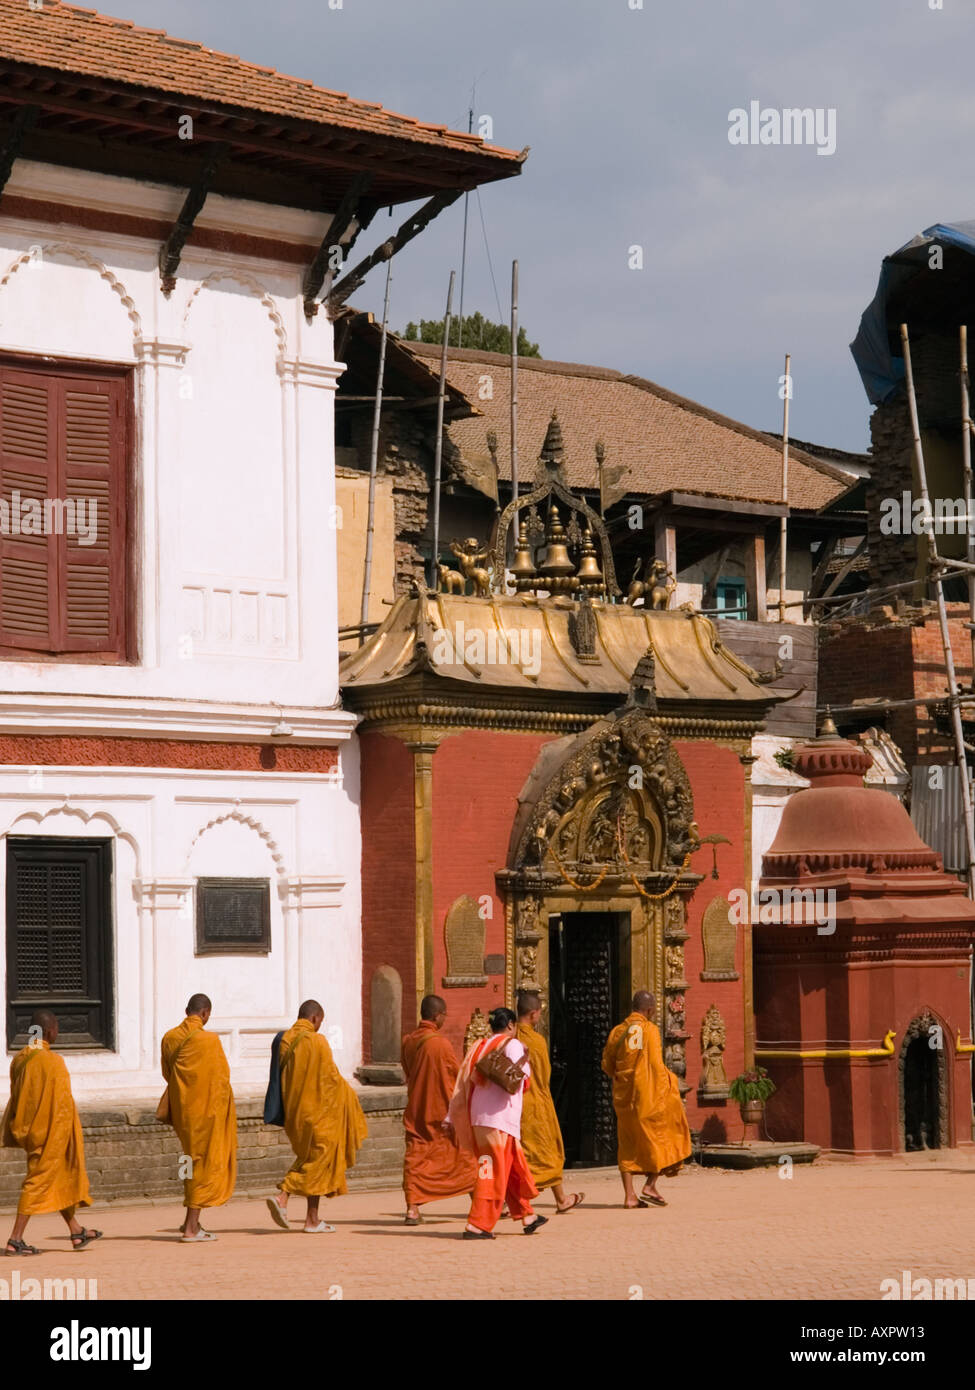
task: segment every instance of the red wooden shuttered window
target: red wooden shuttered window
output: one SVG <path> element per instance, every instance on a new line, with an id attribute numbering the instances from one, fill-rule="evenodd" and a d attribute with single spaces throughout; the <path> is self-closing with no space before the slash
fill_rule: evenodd
<path id="1" fill-rule="evenodd" d="M 5 505 L 0 511 L 0 647 L 50 653 L 99 653 L 125 657 L 125 538 L 126 378 L 120 374 L 93 374 L 0 365 L 0 495 Z"/>

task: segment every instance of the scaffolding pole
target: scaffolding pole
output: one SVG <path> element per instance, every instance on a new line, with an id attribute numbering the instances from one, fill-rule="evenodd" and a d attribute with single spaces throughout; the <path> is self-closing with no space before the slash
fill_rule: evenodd
<path id="1" fill-rule="evenodd" d="M 360 613 L 360 624 L 368 624 L 371 590 L 371 580 L 375 524 L 375 502 L 381 411 L 382 407 L 392 263 L 391 258 L 387 264 L 387 272 L 380 343 L 379 359 L 370 452 L 366 539 L 363 588 Z M 360 631 L 360 646 L 366 635 Z"/>
<path id="2" fill-rule="evenodd" d="M 943 587 L 942 563 L 938 554 L 921 440 L 907 324 L 901 323 L 900 331 L 905 367 L 905 379 L 913 438 L 916 480 L 919 492 L 924 504 L 924 518 L 927 543 L 929 573 L 933 576 L 948 684 L 948 697 L 960 780 L 968 856 L 967 879 L 969 896 L 975 900 L 975 823 L 961 715 L 959 694 Z"/>
<path id="3" fill-rule="evenodd" d="M 960 338 L 960 365 L 962 433 L 963 480 L 966 522 L 966 559 L 969 564 L 975 564 L 975 520 L 972 513 L 973 492 L 972 479 L 971 439 L 973 426 L 970 414 L 970 388 L 968 372 L 967 325 L 961 325 L 959 330 Z M 968 595 L 971 647 L 971 667 L 975 681 L 975 572 L 970 571 L 968 575 Z"/>
<path id="4" fill-rule="evenodd" d="M 787 353 L 785 357 L 783 404 L 782 471 L 782 502 L 787 509 L 788 503 L 789 424 L 789 408 L 791 393 L 791 377 L 790 373 L 791 355 Z M 787 516 L 784 512 L 780 519 L 779 592 L 779 622 L 784 623 L 786 618 L 787 542 Z"/>
<path id="5" fill-rule="evenodd" d="M 436 591 L 438 576 L 440 525 L 441 476 L 446 387 L 448 342 L 450 329 L 452 301 L 456 273 L 452 270 L 450 274 L 443 330 L 435 442 L 433 515 L 433 534 L 430 579 L 430 588 Z"/>

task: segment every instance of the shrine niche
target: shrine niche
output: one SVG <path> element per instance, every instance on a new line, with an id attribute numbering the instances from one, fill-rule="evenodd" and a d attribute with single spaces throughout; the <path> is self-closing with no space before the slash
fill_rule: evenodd
<path id="1" fill-rule="evenodd" d="M 702 1069 L 698 1094 L 703 1098 L 713 1100 L 726 1099 L 729 1094 L 729 1083 L 724 1066 L 724 1055 L 727 1038 L 725 1021 L 716 1006 L 711 1003 L 704 1017 L 701 1028 L 701 1057 Z"/>
<path id="2" fill-rule="evenodd" d="M 930 1010 L 926 1010 L 911 1021 L 905 1031 L 899 1058 L 899 1104 L 901 1137 L 904 1149 L 907 1153 L 950 1146 L 948 1087 L 945 1051 L 953 1046 L 950 1032 Z"/>
<path id="3" fill-rule="evenodd" d="M 447 973 L 441 982 L 445 988 L 483 987 L 487 982 L 484 966 L 485 925 L 477 902 L 467 895 L 455 900 L 447 914 L 444 929 L 447 961 Z"/>
<path id="4" fill-rule="evenodd" d="M 735 966 L 736 928 L 730 917 L 728 897 L 718 896 L 710 902 L 704 912 L 702 920 L 702 936 L 704 952 L 704 967 L 700 974 L 701 981 L 736 981 L 740 978 Z"/>
<path id="5" fill-rule="evenodd" d="M 560 1034 L 570 1056 L 580 1047 L 587 1051 L 583 1069 L 597 1078 L 592 1091 L 579 1096 L 583 1130 L 594 1146 L 591 1161 L 605 1161 L 612 1127 L 611 1100 L 598 1083 L 599 1056 L 608 1029 L 626 1014 L 634 990 L 653 991 L 666 1064 L 677 1075 L 682 1095 L 692 1088 L 687 1078 L 686 967 L 686 900 L 702 876 L 690 870 L 691 857 L 700 842 L 693 816 L 693 798 L 685 767 L 656 716 L 655 663 L 651 647 L 636 666 L 626 703 L 580 735 L 551 742 L 542 749 L 521 795 L 510 839 L 507 868 L 496 876 L 505 903 L 511 990 L 533 989 L 543 998 L 542 1026 L 558 1059 Z"/>

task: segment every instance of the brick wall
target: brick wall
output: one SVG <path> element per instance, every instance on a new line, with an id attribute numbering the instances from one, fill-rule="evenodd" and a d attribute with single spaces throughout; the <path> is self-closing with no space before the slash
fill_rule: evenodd
<path id="1" fill-rule="evenodd" d="M 83 1129 L 87 1169 L 94 1202 L 182 1202 L 183 1185 L 176 1174 L 180 1145 L 173 1129 L 155 1120 L 153 1109 L 134 1102 L 129 1110 L 97 1110 L 79 1106 Z M 405 1088 L 369 1088 L 359 1092 L 370 1133 L 348 1178 L 349 1188 L 394 1187 L 401 1179 L 404 1146 L 402 1116 L 405 1100 Z M 283 1129 L 263 1126 L 263 1101 L 237 1099 L 238 1175 L 235 1196 L 270 1196 L 294 1159 Z M 14 1210 L 25 1171 L 25 1157 L 20 1150 L 0 1149 L 0 1210 Z"/>
<path id="2" fill-rule="evenodd" d="M 511 830 L 517 810 L 517 799 L 544 744 L 551 740 L 545 735 L 470 730 L 445 738 L 433 759 L 434 791 L 433 814 L 434 842 L 434 986 L 448 1001 L 448 1020 L 444 1029 L 458 1052 L 461 1048 L 465 1029 L 475 1006 L 486 1012 L 504 1002 L 504 972 L 491 976 L 485 989 L 443 989 L 441 982 L 446 972 L 444 921 L 453 902 L 464 894 L 475 899 L 489 896 L 493 914 L 486 920 L 485 955 L 504 955 L 504 907 L 496 893 L 495 872 L 505 867 Z"/>
<path id="3" fill-rule="evenodd" d="M 387 964 L 397 970 L 403 983 L 403 1031 L 413 1027 L 415 1006 L 415 928 L 414 921 L 415 881 L 413 756 L 402 740 L 373 731 L 360 734 L 361 772 L 363 1005 L 363 1059 L 371 1061 L 371 1021 L 370 988 L 375 969 Z"/>
<path id="4" fill-rule="evenodd" d="M 923 615 L 878 622 L 876 616 L 867 621 L 852 619 L 843 624 L 821 629 L 819 656 L 819 703 L 840 706 L 868 697 L 903 700 L 946 695 L 947 683 L 941 634 L 936 612 L 932 609 Z M 902 751 L 909 766 L 918 760 L 944 761 L 952 746 L 936 731 L 925 707 L 905 708 L 878 713 L 875 723 L 885 727 Z M 972 682 L 971 639 L 963 624 L 968 620 L 967 606 L 955 604 L 948 607 L 951 640 L 957 678 L 962 685 Z M 840 723 L 850 718 L 849 712 L 838 715 Z"/>
<path id="5" fill-rule="evenodd" d="M 743 1068 L 744 1050 L 743 936 L 739 932 L 736 953 L 737 981 L 700 981 L 704 963 L 702 917 L 713 898 L 747 887 L 744 837 L 745 771 L 735 751 L 710 742 L 676 742 L 675 747 L 683 761 L 692 785 L 695 818 L 701 835 L 721 834 L 731 842 L 715 846 L 719 879 L 711 877 L 714 861 L 710 845 L 703 848 L 692 859 L 693 870 L 704 875 L 689 904 L 686 927 L 690 935 L 685 945 L 685 976 L 690 987 L 686 993 L 685 1027 L 690 1036 L 685 1044 L 686 1078 L 693 1089 L 685 1096 L 689 1123 L 711 1143 L 740 1137 L 737 1108 L 724 1101 L 701 1104 L 696 1093 L 701 1074 L 700 1034 L 703 1017 L 712 1003 L 718 1007 L 726 1026 L 725 1068 L 729 1081 Z"/>

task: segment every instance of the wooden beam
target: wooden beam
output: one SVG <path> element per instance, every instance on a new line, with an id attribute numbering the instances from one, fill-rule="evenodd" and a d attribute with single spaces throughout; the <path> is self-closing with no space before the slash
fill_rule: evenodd
<path id="1" fill-rule="evenodd" d="M 765 544 L 764 535 L 756 533 L 745 542 L 746 618 L 751 621 L 765 622 L 767 618 L 767 608 Z"/>
<path id="2" fill-rule="evenodd" d="M 370 270 L 383 261 L 387 261 L 417 235 L 442 211 L 458 200 L 464 190 L 458 188 L 438 193 L 407 219 L 393 237 L 384 242 L 340 280 L 330 293 L 327 302 L 330 314 L 338 308 L 361 286 Z"/>
<path id="3" fill-rule="evenodd" d="M 464 152 L 436 150 L 435 155 L 425 159 L 420 150 L 401 149 L 376 151 L 367 158 L 347 158 L 338 153 L 331 139 L 333 127 L 315 127 L 309 132 L 291 127 L 277 127 L 291 136 L 305 136 L 305 141 L 277 140 L 262 136 L 231 134 L 220 130 L 217 123 L 228 114 L 202 105 L 178 105 L 175 100 L 170 106 L 146 99 L 146 110 L 133 113 L 113 103 L 70 100 L 58 94 L 44 93 L 43 110 L 71 115 L 87 115 L 128 128 L 154 131 L 178 141 L 178 121 L 184 115 L 193 116 L 196 140 L 225 139 L 236 148 L 270 154 L 279 159 L 292 159 L 302 163 L 361 172 L 371 164 L 385 179 L 414 185 L 418 182 L 447 188 L 473 178 L 469 166 L 462 172 L 444 168 L 443 164 L 462 163 Z M 395 136 L 382 134 L 381 141 L 395 141 Z M 401 200 L 410 200 L 407 193 Z M 212 124 L 212 134 L 206 128 Z"/>
<path id="4" fill-rule="evenodd" d="M 844 564 L 836 574 L 824 592 L 819 598 L 829 598 L 851 570 L 855 562 L 866 549 L 868 544 L 868 538 L 864 536 L 855 550 L 847 559 Z"/>
<path id="5" fill-rule="evenodd" d="M 225 144 L 212 147 L 196 180 L 188 191 L 179 215 L 167 239 L 160 249 L 159 264 L 163 293 L 168 297 L 176 286 L 176 276 L 185 244 L 191 233 L 196 219 L 204 205 L 218 165 L 228 152 Z"/>
<path id="6" fill-rule="evenodd" d="M 816 553 L 816 566 L 810 582 L 808 593 L 810 599 L 816 597 L 819 592 L 826 575 L 828 566 L 835 552 L 837 546 L 841 538 L 840 533 L 835 532 L 822 541 Z"/>
<path id="7" fill-rule="evenodd" d="M 654 547 L 653 558 L 664 561 L 669 572 L 676 578 L 677 572 L 676 527 L 671 524 L 667 518 L 659 516 L 654 519 Z"/>
<path id="8" fill-rule="evenodd" d="M 325 287 L 326 297 L 334 276 L 333 268 L 329 264 L 334 249 L 342 251 L 341 240 L 357 217 L 360 200 L 373 181 L 373 174 L 364 171 L 355 177 L 343 197 L 318 250 L 305 275 L 303 285 L 304 311 L 309 319 L 317 313 L 319 292 Z"/>
<path id="9" fill-rule="evenodd" d="M 726 498 L 711 497 L 679 491 L 672 491 L 665 497 L 671 506 L 694 510 L 699 509 L 707 511 L 719 510 L 734 515 L 749 515 L 773 517 L 780 517 L 789 513 L 788 505 L 780 503 L 768 503 Z"/>
<path id="10" fill-rule="evenodd" d="M 25 134 L 34 124 L 39 114 L 39 107 L 32 105 L 27 105 L 20 108 L 15 115 L 0 150 L 0 197 L 9 179 L 13 165 L 20 152 Z"/>

